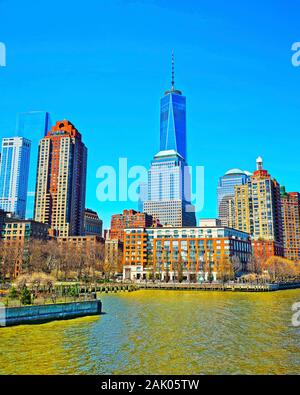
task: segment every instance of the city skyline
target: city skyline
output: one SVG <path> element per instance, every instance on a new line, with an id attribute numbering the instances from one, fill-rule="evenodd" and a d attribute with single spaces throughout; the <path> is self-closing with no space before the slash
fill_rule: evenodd
<path id="1" fill-rule="evenodd" d="M 26 379 L 27 388 L 43 391 L 43 386 L 36 386 L 36 377 L 49 377 L 54 390 L 65 384 L 78 391 L 82 376 L 88 376 L 81 388 L 90 391 L 123 391 L 131 393 L 143 391 L 202 391 L 204 376 L 288 376 L 300 374 L 300 187 L 299 134 L 300 38 L 299 29 L 300 1 L 262 0 L 227 1 L 219 0 L 93 0 L 83 3 L 66 0 L 38 1 L 0 0 L 0 323 L 1 341 L 0 376 L 34 377 L 32 383 Z"/>
<path id="2" fill-rule="evenodd" d="M 237 167 L 253 171 L 253 162 L 258 155 L 263 156 L 271 174 L 290 191 L 299 191 L 300 168 L 296 158 L 299 138 L 297 133 L 299 100 L 296 87 L 300 81 L 300 71 L 291 64 L 291 44 L 297 40 L 296 16 L 291 15 L 287 24 L 287 7 L 279 4 L 273 9 L 272 34 L 265 30 L 264 19 L 268 14 L 268 4 L 260 4 L 260 13 L 255 13 L 257 7 L 249 5 L 248 13 L 252 18 L 245 18 L 243 5 L 231 9 L 234 14 L 224 13 L 224 5 L 220 2 L 217 14 L 207 1 L 201 10 L 195 3 L 193 8 L 197 13 L 197 24 L 191 12 L 190 5 L 181 6 L 175 1 L 172 10 L 157 3 L 104 2 L 100 5 L 93 2 L 96 16 L 104 9 L 113 25 L 104 24 L 110 37 L 109 49 L 105 36 L 101 36 L 102 28 L 90 21 L 84 32 L 79 31 L 79 13 L 68 8 L 75 22 L 74 35 L 55 31 L 45 32 L 36 17 L 37 11 L 29 3 L 27 11 L 29 21 L 34 20 L 43 32 L 42 37 L 37 37 L 33 28 L 24 29 L 24 37 L 21 47 L 13 29 L 4 16 L 11 11 L 11 4 L 3 7 L 3 23 L 0 28 L 0 35 L 7 48 L 7 67 L 0 69 L 0 136 L 16 136 L 15 125 L 16 114 L 33 110 L 43 109 L 50 112 L 53 120 L 69 118 L 82 133 L 89 148 L 87 206 L 97 211 L 104 221 L 104 227 L 108 227 L 111 215 L 126 208 L 138 208 L 130 202 L 99 202 L 96 197 L 97 179 L 95 175 L 98 167 L 105 164 L 117 167 L 118 157 L 127 157 L 130 165 L 140 164 L 148 168 L 154 152 L 159 152 L 159 99 L 170 78 L 170 55 L 173 47 L 176 55 L 176 80 L 187 98 L 187 122 L 188 138 L 187 145 L 189 165 L 205 165 L 205 205 L 200 217 L 217 217 L 217 211 L 215 194 L 218 178 L 229 169 Z M 122 25 L 124 19 L 132 22 L 132 28 L 123 36 L 114 30 L 115 24 Z M 20 2 L 15 17 L 21 28 L 24 23 L 22 17 L 25 5 Z M 180 36 L 171 27 L 180 22 L 182 26 Z M 49 15 L 55 26 L 58 22 L 50 8 Z M 199 13 L 205 14 L 204 24 L 198 24 Z M 283 145 L 281 141 L 286 134 L 293 136 Z M 66 98 L 57 92 L 73 92 Z M 76 46 L 78 53 L 71 53 L 68 48 Z M 90 46 L 87 52 L 85 44 L 88 40 Z M 140 38 L 135 33 L 136 27 L 140 32 Z M 144 19 L 145 10 L 150 21 Z M 41 40 L 46 40 L 47 45 L 41 45 Z M 235 33 L 238 24 L 239 38 Z M 161 16 L 156 16 L 157 6 Z M 118 118 L 114 113 L 118 107 Z M 31 140 L 35 136 L 25 136 Z M 69 54 L 62 58 L 61 53 Z"/>

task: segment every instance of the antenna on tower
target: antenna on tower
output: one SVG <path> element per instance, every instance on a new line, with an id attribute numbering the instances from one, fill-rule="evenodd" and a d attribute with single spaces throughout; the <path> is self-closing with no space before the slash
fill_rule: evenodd
<path id="1" fill-rule="evenodd" d="M 172 89 L 174 92 L 175 88 L 175 63 L 174 50 L 172 50 Z"/>

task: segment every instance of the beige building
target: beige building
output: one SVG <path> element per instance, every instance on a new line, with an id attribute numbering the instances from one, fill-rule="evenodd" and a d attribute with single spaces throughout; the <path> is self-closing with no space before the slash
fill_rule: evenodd
<path id="1" fill-rule="evenodd" d="M 235 187 L 235 191 L 236 229 L 246 232 L 251 234 L 253 241 L 253 248 L 254 254 L 264 260 L 271 256 L 276 255 L 283 256 L 283 237 L 280 190 L 280 185 L 267 171 L 263 169 L 263 159 L 259 157 L 256 162 L 257 168 L 246 185 Z"/>
<path id="2" fill-rule="evenodd" d="M 105 265 L 115 272 L 122 272 L 122 262 L 123 244 L 124 243 L 117 239 L 108 239 L 106 240 L 105 241 Z"/>
<path id="3" fill-rule="evenodd" d="M 234 219 L 235 217 L 235 222 L 233 227 L 242 231 L 249 233 L 251 233 L 250 218 L 250 193 L 248 184 L 244 185 L 235 186 L 235 202 L 234 206 L 235 208 L 235 212 Z"/>
<path id="4" fill-rule="evenodd" d="M 16 278 L 22 270 L 22 263 L 25 255 L 28 250 L 28 245 L 33 239 L 47 241 L 48 239 L 48 225 L 31 220 L 24 220 L 2 216 L 0 227 L 1 240 L 4 244 L 5 249 L 8 248 L 9 252 L 13 255 L 19 254 L 19 258 L 15 260 L 14 275 Z"/>
<path id="5" fill-rule="evenodd" d="M 103 257 L 104 255 L 104 240 L 102 237 L 96 236 L 72 236 L 68 237 L 59 237 L 57 238 L 57 242 L 61 245 L 67 244 L 66 245 L 70 246 L 76 250 L 86 251 L 90 251 L 94 249 L 99 253 L 103 252 Z"/>

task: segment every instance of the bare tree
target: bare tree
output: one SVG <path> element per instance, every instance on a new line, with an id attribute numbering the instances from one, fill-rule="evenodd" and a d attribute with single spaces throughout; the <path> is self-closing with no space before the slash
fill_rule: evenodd
<path id="1" fill-rule="evenodd" d="M 261 274 L 261 262 L 259 258 L 255 255 L 253 254 L 249 260 L 247 264 L 247 272 L 257 274 Z"/>
<path id="2" fill-rule="evenodd" d="M 232 269 L 234 274 L 236 275 L 240 274 L 243 270 L 243 266 L 239 257 L 235 255 L 231 257 Z"/>
<path id="3" fill-rule="evenodd" d="M 234 271 L 233 264 L 230 259 L 229 260 L 227 256 L 223 256 L 217 263 L 217 274 L 219 279 L 221 279 L 223 283 L 224 283 L 234 278 Z"/>

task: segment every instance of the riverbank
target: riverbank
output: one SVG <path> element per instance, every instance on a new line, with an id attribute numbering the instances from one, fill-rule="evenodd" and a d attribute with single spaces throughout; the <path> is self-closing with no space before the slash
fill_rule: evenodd
<path id="1" fill-rule="evenodd" d="M 108 285 L 104 287 L 96 288 L 96 292 L 105 293 L 128 291 L 130 292 L 142 289 L 155 290 L 160 290 L 205 291 L 239 292 L 272 292 L 291 289 L 300 289 L 300 282 L 294 283 L 259 284 L 253 284 L 241 283 L 229 284 L 209 283 L 205 284 L 191 283 L 186 284 L 184 283 L 172 283 L 174 282 L 164 283 L 143 282 L 141 283 L 135 283 L 131 285 L 115 284 Z"/>
<path id="2" fill-rule="evenodd" d="M 102 310 L 102 304 L 100 300 L 94 300 L 90 301 L 85 301 L 65 303 L 60 303 L 41 305 L 34 305 L 18 307 L 1 307 L 1 326 L 12 326 L 26 324 L 37 324 L 59 320 L 64 320 L 87 316 L 100 315 Z"/>
<path id="3" fill-rule="evenodd" d="M 186 291 L 190 290 L 197 291 L 207 291 L 240 292 L 273 292 L 282 290 L 295 289 L 300 288 L 300 283 L 268 284 L 220 284 L 216 283 L 206 284 L 191 284 L 169 283 L 142 283 L 137 285 L 137 289 L 150 289 L 173 290 L 182 290 Z"/>

